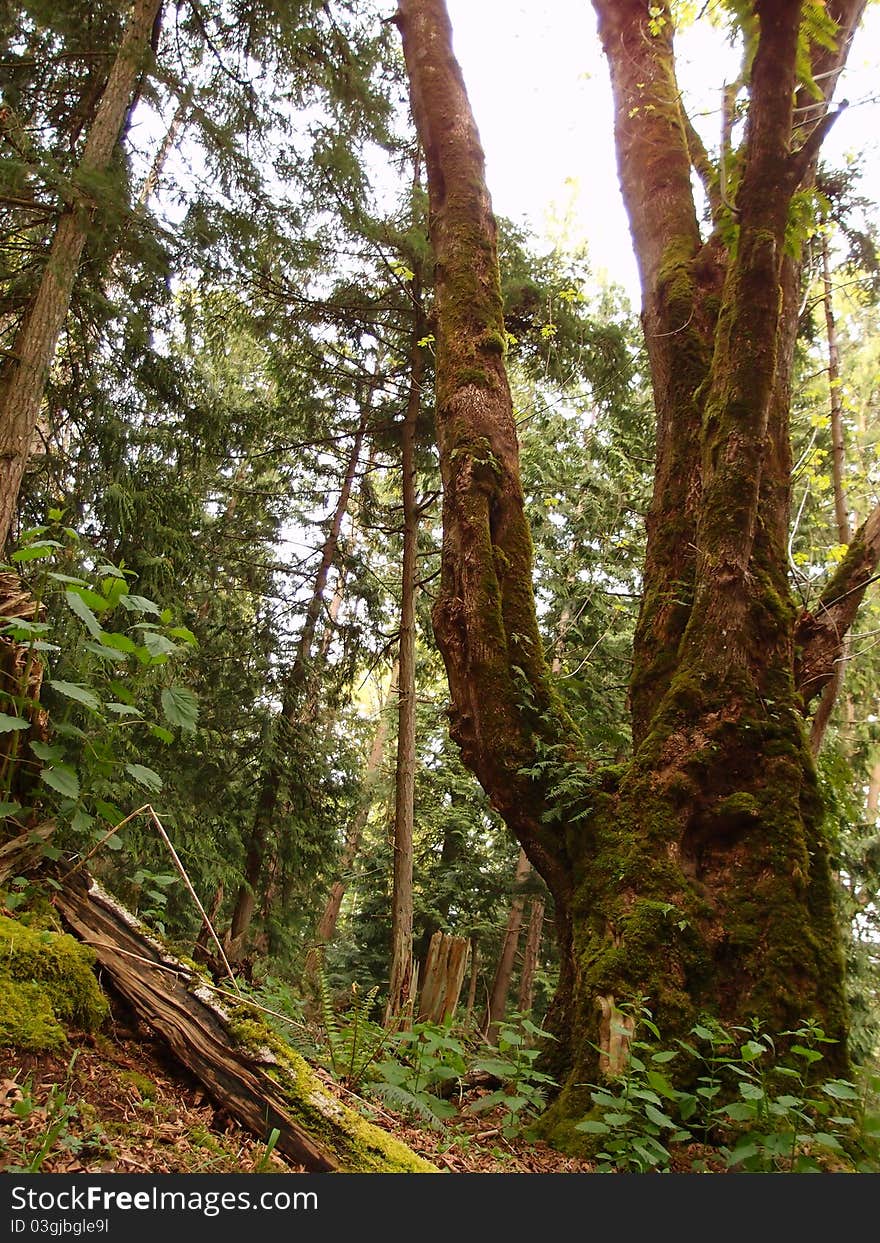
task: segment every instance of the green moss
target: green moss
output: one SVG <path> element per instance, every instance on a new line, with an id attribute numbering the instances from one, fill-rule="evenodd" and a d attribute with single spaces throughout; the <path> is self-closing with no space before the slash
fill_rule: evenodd
<path id="1" fill-rule="evenodd" d="M 155 1084 L 147 1077 L 136 1071 L 129 1070 L 121 1073 L 120 1077 L 122 1081 L 129 1083 L 135 1088 L 143 1101 L 152 1102 L 156 1100 L 158 1095 L 158 1090 Z"/>
<path id="2" fill-rule="evenodd" d="M 66 1042 L 66 1034 L 57 1021 L 50 1000 L 36 983 L 18 983 L 0 972 L 0 1047 L 6 1048 L 10 1047 L 23 1052 L 57 1052 Z"/>
<path id="3" fill-rule="evenodd" d="M 0 916 L 0 979 L 4 984 L 27 986 L 36 1011 L 45 1017 L 50 1012 L 57 1024 L 94 1032 L 103 1024 L 109 1013 L 108 1003 L 92 971 L 95 956 L 89 949 L 67 934 L 30 926 L 20 921 Z M 7 987 L 3 991 L 8 1004 L 14 1007 L 22 992 Z M 10 1013 L 12 1028 L 15 1024 L 14 1010 Z M 37 1008 L 36 994 L 44 999 Z M 46 1026 L 47 1037 L 51 1036 L 51 1028 Z"/>
<path id="4" fill-rule="evenodd" d="M 435 1168 L 386 1132 L 372 1125 L 330 1095 L 301 1056 L 287 1045 L 266 1025 L 252 1007 L 241 1005 L 234 1010 L 230 1018 L 229 1032 L 248 1053 L 262 1061 L 268 1074 L 281 1088 L 290 1115 L 311 1135 L 335 1155 L 343 1173 L 437 1173 Z"/>

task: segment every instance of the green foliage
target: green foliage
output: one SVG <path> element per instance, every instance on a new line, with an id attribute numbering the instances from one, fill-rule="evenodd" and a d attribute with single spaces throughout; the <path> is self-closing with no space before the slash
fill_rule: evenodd
<path id="1" fill-rule="evenodd" d="M 879 1079 L 868 1077 L 865 1088 L 838 1078 L 820 1079 L 821 1046 L 833 1043 L 813 1021 L 774 1037 L 754 1019 L 750 1026 L 726 1028 L 709 1018 L 693 1026 L 688 1040 L 677 1040 L 675 1049 L 666 1046 L 643 1001 L 626 1008 L 635 1022 L 634 1030 L 618 1024 L 618 1033 L 630 1042 L 626 1067 L 602 1083 L 589 1085 L 594 1108 L 575 1129 L 596 1138 L 598 1168 L 604 1172 L 668 1172 L 678 1145 L 699 1144 L 702 1155 L 691 1159 L 694 1171 L 707 1171 L 717 1160 L 732 1171 L 776 1173 L 818 1172 L 828 1169 L 878 1169 L 880 1126 L 875 1112 Z M 687 1088 L 676 1086 L 668 1069 L 677 1061 L 673 1079 Z"/>
<path id="2" fill-rule="evenodd" d="M 443 1094 L 452 1090 L 467 1072 L 467 1056 L 465 1044 L 449 1027 L 425 1022 L 417 1022 L 409 1030 L 397 1033 L 393 1040 L 393 1055 L 375 1063 L 375 1079 L 369 1083 L 369 1090 L 395 1109 L 407 1115 L 421 1118 L 436 1127 L 452 1119 L 456 1112 L 454 1103 Z"/>
<path id="3" fill-rule="evenodd" d="M 530 1120 L 534 1120 L 545 1104 L 547 1091 L 556 1083 L 553 1078 L 538 1069 L 540 1050 L 535 1043 L 556 1038 L 532 1022 L 527 1016 L 517 1015 L 499 1025 L 497 1046 L 473 1061 L 473 1069 L 497 1077 L 501 1082 L 501 1087 L 482 1096 L 467 1107 L 469 1112 L 478 1113 L 499 1107 L 503 1114 L 502 1133 L 509 1138 L 519 1135 Z"/>
<path id="4" fill-rule="evenodd" d="M 173 612 L 129 590 L 133 574 L 84 544 L 54 509 L 47 525 L 24 531 L 7 567 L 27 576 L 26 582 L 35 601 L 34 620 L 15 618 L 0 626 L 0 633 L 24 649 L 26 658 L 20 686 L 10 695 L 16 738 L 25 738 L 19 722 L 30 728 L 28 688 L 32 668 L 43 667 L 41 703 L 49 713 L 49 741 L 34 738 L 18 747 L 5 767 L 3 793 L 37 780 L 33 795 L 66 827 L 66 841 L 80 846 L 100 839 L 126 816 L 121 809 L 128 800 L 156 794 L 162 789 L 162 776 L 140 761 L 140 748 L 149 737 L 172 735 L 156 718 L 192 733 L 199 708 L 193 693 L 173 681 L 172 667 L 196 641 L 187 628 L 173 625 Z"/>
<path id="5" fill-rule="evenodd" d="M 105 1133 L 99 1126 L 86 1124 L 79 1105 L 74 1101 L 71 1080 L 77 1053 L 75 1052 L 67 1067 L 64 1084 L 51 1084 L 45 1103 L 39 1103 L 35 1095 L 33 1074 L 24 1078 L 10 1104 L 11 1111 L 19 1121 L 21 1129 L 17 1136 L 9 1127 L 0 1138 L 0 1164 L 6 1173 L 32 1174 L 39 1173 L 48 1157 L 59 1152 L 97 1156 L 113 1154 Z M 29 1125 L 32 1118 L 40 1122 L 36 1134 Z"/>

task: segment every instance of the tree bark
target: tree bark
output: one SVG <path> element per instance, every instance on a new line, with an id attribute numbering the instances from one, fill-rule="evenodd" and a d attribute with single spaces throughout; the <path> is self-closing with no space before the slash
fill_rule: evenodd
<path id="1" fill-rule="evenodd" d="M 521 890 L 532 869 L 526 853 L 521 849 L 517 862 L 514 883 L 514 894 L 509 909 L 506 929 L 490 995 L 484 1027 L 488 1041 L 493 1044 L 497 1041 L 498 1028 L 504 1017 L 518 949 L 525 899 Z"/>
<path id="2" fill-rule="evenodd" d="M 405 1014 L 414 1001 L 413 958 L 413 844 L 416 755 L 415 688 L 415 609 L 419 512 L 416 493 L 415 442 L 422 395 L 423 360 L 421 341 L 427 329 L 422 307 L 420 275 L 417 271 L 411 284 L 415 315 L 410 352 L 410 385 L 406 412 L 402 428 L 402 456 L 403 544 L 399 646 L 398 727 L 395 784 L 394 852 L 392 894 L 392 934 L 389 988 L 384 1019 L 386 1027 Z"/>
<path id="3" fill-rule="evenodd" d="M 382 762 L 388 735 L 388 714 L 391 702 L 398 696 L 399 663 L 395 661 L 387 694 L 382 705 L 374 733 L 361 786 L 360 804 L 349 826 L 339 867 L 339 877 L 333 884 L 322 914 L 316 927 L 314 941 L 317 946 L 322 947 L 333 942 L 342 902 L 349 883 L 349 874 L 359 852 L 364 828 L 371 809 L 375 788 L 381 774 Z M 317 959 L 310 955 L 310 962 L 316 966 Z"/>
<path id="4" fill-rule="evenodd" d="M 523 961 L 519 992 L 518 1007 L 521 1014 L 530 1015 L 534 1002 L 534 986 L 542 935 L 545 905 L 541 898 L 535 897 L 530 902 L 529 922 L 523 956 Z"/>
<path id="5" fill-rule="evenodd" d="M 560 983 L 548 1023 L 559 1040 L 547 1062 L 566 1083 L 544 1122 L 545 1133 L 566 1146 L 584 1142 L 572 1126 L 591 1106 L 584 1085 L 626 1053 L 613 1039 L 620 1002 L 645 997 L 666 1040 L 685 1034 L 701 1011 L 737 1024 L 757 1015 L 778 1035 L 813 1016 L 832 1039 L 822 1068 L 844 1071 L 848 1066 L 842 956 L 820 798 L 801 714 L 807 686 L 831 670 L 828 649 L 844 635 L 877 561 L 880 517 L 857 534 L 816 615 L 799 623 L 787 580 L 790 450 L 788 423 L 800 269 L 788 233 L 791 199 L 815 166 L 835 76 L 825 76 L 810 127 L 794 126 L 802 5 L 794 0 L 755 0 L 755 42 L 735 204 L 705 242 L 700 238 L 690 177 L 693 150 L 676 83 L 670 8 L 640 0 L 593 0 L 612 79 L 620 176 L 643 285 L 643 316 L 657 415 L 657 463 L 632 681 L 634 756 L 625 766 L 594 770 L 550 686 L 535 622 L 530 553 L 507 384 L 494 229 L 479 140 L 452 47 L 443 0 L 401 0 L 398 12 L 416 122 L 427 158 L 437 305 L 437 426 L 444 494 L 443 574 L 433 622 L 450 683 L 452 729 L 462 754 L 553 893 L 560 944 Z M 863 2 L 832 0 L 826 9 L 840 24 L 836 48 L 818 50 L 813 66 L 824 71 L 842 64 Z M 584 794 L 557 797 L 579 779 Z"/>
<path id="6" fill-rule="evenodd" d="M 0 555 L 9 537 L 16 510 L 21 483 L 30 450 L 48 375 L 70 304 L 74 283 L 96 205 L 89 182 L 108 168 L 149 50 L 151 33 L 162 0 L 135 0 L 128 17 L 122 39 L 90 129 L 76 174 L 72 196 L 59 218 L 40 284 L 16 334 L 10 354 L 2 360 L 0 375 Z"/>

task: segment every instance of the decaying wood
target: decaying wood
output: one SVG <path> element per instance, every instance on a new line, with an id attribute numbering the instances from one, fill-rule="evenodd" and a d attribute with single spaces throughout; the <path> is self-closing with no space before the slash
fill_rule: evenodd
<path id="1" fill-rule="evenodd" d="M 211 1098 L 255 1134 L 266 1139 L 273 1129 L 278 1129 L 277 1149 L 312 1172 L 352 1172 L 355 1168 L 381 1171 L 383 1149 L 397 1142 L 358 1118 L 356 1125 L 360 1143 L 371 1151 L 369 1165 L 356 1167 L 340 1156 L 334 1142 L 337 1134 L 344 1147 L 352 1145 L 348 1128 L 354 1116 L 314 1079 L 304 1088 L 302 1105 L 319 1120 L 320 1136 L 312 1133 L 294 1114 L 290 1102 L 272 1075 L 280 1064 L 270 1048 L 254 1050 L 242 1046 L 233 1033 L 232 1009 L 212 992 L 205 978 L 169 953 L 133 916 L 89 878 L 81 873 L 66 879 L 55 905 L 74 934 L 94 950 L 101 968 L 139 1016 L 165 1041 L 177 1059 L 199 1079 Z M 432 1172 L 432 1167 L 409 1153 L 412 1171 Z M 401 1169 L 391 1157 L 387 1169 Z"/>
<path id="2" fill-rule="evenodd" d="M 55 831 L 55 821 L 48 820 L 8 841 L 0 847 L 0 884 L 4 883 L 9 876 L 27 874 L 35 864 L 43 858 L 43 848 Z"/>
<path id="3" fill-rule="evenodd" d="M 432 936 L 426 960 L 419 1009 L 419 1019 L 442 1024 L 454 1015 L 461 992 L 468 958 L 469 940 L 437 931 Z"/>

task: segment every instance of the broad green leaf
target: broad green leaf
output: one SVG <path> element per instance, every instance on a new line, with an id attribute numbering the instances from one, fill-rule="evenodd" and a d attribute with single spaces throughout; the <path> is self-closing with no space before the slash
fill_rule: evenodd
<path id="1" fill-rule="evenodd" d="M 30 722 L 25 719 L 16 716 L 12 716 L 4 713 L 0 713 L 0 733 L 27 730 L 30 726 Z"/>
<path id="2" fill-rule="evenodd" d="M 121 809 L 114 804 L 98 799 L 95 805 L 99 815 L 110 825 L 119 824 L 125 817 Z"/>
<path id="3" fill-rule="evenodd" d="M 56 679 L 50 679 L 48 684 L 53 690 L 66 697 L 82 704 L 93 711 L 100 711 L 101 702 L 95 694 L 86 687 L 78 684 Z"/>
<path id="4" fill-rule="evenodd" d="M 69 575 L 55 571 L 49 571 L 47 577 L 59 582 L 72 584 L 83 587 L 88 586 L 87 581 L 79 577 Z"/>
<path id="5" fill-rule="evenodd" d="M 64 761 L 65 752 L 62 747 L 50 745 L 38 740 L 30 742 L 30 748 L 39 759 L 47 763 L 54 763 Z"/>
<path id="6" fill-rule="evenodd" d="M 611 1129 L 606 1123 L 590 1119 L 586 1119 L 576 1124 L 574 1129 L 581 1132 L 596 1134 L 609 1134 Z"/>
<path id="7" fill-rule="evenodd" d="M 176 645 L 163 635 L 154 631 L 149 630 L 144 632 L 144 645 L 152 657 L 156 658 L 166 656 L 177 651 Z"/>
<path id="8" fill-rule="evenodd" d="M 197 645 L 198 641 L 193 632 L 185 626 L 178 626 L 169 628 L 168 633 L 172 636 L 183 640 L 192 645 Z"/>
<path id="9" fill-rule="evenodd" d="M 119 716 L 132 716 L 139 717 L 141 714 L 139 710 L 131 705 L 117 702 L 109 702 L 105 704 L 107 710 Z"/>
<path id="10" fill-rule="evenodd" d="M 150 733 L 164 743 L 169 744 L 173 743 L 174 739 L 172 732 L 158 725 L 152 725 L 150 728 Z"/>
<path id="11" fill-rule="evenodd" d="M 11 557 L 12 562 L 21 563 L 51 556 L 54 550 L 63 546 L 56 541 L 42 541 L 17 550 Z"/>
<path id="12" fill-rule="evenodd" d="M 78 808 L 74 814 L 71 821 L 71 827 L 77 832 L 84 832 L 88 830 L 94 822 L 94 817 L 85 812 L 82 808 Z"/>
<path id="13" fill-rule="evenodd" d="M 42 781 L 47 785 L 69 798 L 76 799 L 80 792 L 80 784 L 76 771 L 68 765 L 55 765 L 51 767 L 42 769 L 39 774 Z"/>
<path id="14" fill-rule="evenodd" d="M 0 804 L 0 817 L 6 817 L 15 815 L 22 809 L 20 803 L 12 801 L 2 801 Z"/>
<path id="15" fill-rule="evenodd" d="M 65 593 L 65 599 L 68 606 L 84 623 L 89 631 L 95 638 L 99 638 L 102 632 L 101 627 L 94 613 L 80 596 L 69 588 Z"/>
<path id="16" fill-rule="evenodd" d="M 136 654 L 137 650 L 137 644 L 127 635 L 117 632 L 111 632 L 103 631 L 100 637 L 101 643 L 106 646 L 128 654 Z"/>
<path id="17" fill-rule="evenodd" d="M 69 589 L 72 593 L 77 595 L 96 613 L 106 612 L 111 606 L 111 602 L 107 598 L 87 587 L 77 586 L 73 586 Z"/>
<path id="18" fill-rule="evenodd" d="M 856 1088 L 849 1082 L 842 1080 L 831 1080 L 821 1085 L 822 1091 L 827 1095 L 839 1100 L 856 1100 L 860 1098 L 860 1094 Z"/>
<path id="19" fill-rule="evenodd" d="M 156 616 L 160 616 L 160 608 L 151 600 L 136 594 L 126 593 L 120 597 L 120 602 L 126 610 L 131 612 L 152 614 Z"/>
<path id="20" fill-rule="evenodd" d="M 95 655 L 104 660 L 114 663 L 125 663 L 128 655 L 114 647 L 110 647 L 106 646 L 101 643 L 87 642 L 83 644 L 83 649 Z"/>
<path id="21" fill-rule="evenodd" d="M 162 709 L 166 719 L 170 724 L 178 726 L 186 732 L 193 732 L 196 728 L 199 712 L 198 700 L 192 691 L 183 687 L 173 686 L 162 689 L 161 700 Z"/>
<path id="22" fill-rule="evenodd" d="M 139 784 L 152 791 L 157 792 L 162 788 L 163 780 L 155 771 L 145 766 L 131 763 L 125 765 L 125 771 Z"/>
<path id="23" fill-rule="evenodd" d="M 747 1081 L 739 1084 L 739 1091 L 741 1096 L 746 1100 L 756 1101 L 762 1099 L 765 1095 L 764 1089 L 759 1085 Z"/>

